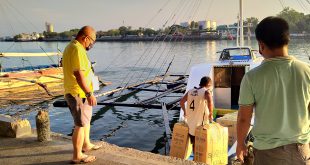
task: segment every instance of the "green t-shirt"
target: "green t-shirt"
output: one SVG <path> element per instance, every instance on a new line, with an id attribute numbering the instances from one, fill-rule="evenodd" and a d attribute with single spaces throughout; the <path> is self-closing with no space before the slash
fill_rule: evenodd
<path id="1" fill-rule="evenodd" d="M 268 59 L 264 60 L 262 64 L 246 73 L 242 81 L 240 90 L 239 105 L 254 105 L 255 107 L 254 114 L 255 112 L 254 124 L 252 132 L 255 138 L 254 147 L 261 150 L 270 149 L 289 144 L 296 143 L 300 143 L 304 144 L 309 143 L 310 139 L 309 118 L 310 90 L 310 65 L 295 59 L 294 57 L 289 56 L 287 57 L 283 57 Z"/>

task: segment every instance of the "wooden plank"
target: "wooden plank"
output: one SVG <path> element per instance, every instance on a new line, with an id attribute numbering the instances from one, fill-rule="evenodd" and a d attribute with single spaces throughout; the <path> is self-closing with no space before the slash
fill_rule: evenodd
<path id="1" fill-rule="evenodd" d="M 186 75 L 178 74 L 170 74 L 165 76 L 178 77 L 188 77 L 190 75 L 184 74 Z M 163 76 L 165 75 L 160 75 Z"/>
<path id="2" fill-rule="evenodd" d="M 130 103 L 113 102 L 98 102 L 97 105 L 114 106 L 131 107 L 143 108 L 154 109 L 162 109 L 162 106 L 158 104 L 146 104 Z M 53 104 L 54 107 L 67 107 L 67 104 L 65 100 L 57 100 L 59 101 L 55 101 Z M 180 108 L 179 106 L 175 106 L 171 104 L 167 104 L 166 106 L 169 110 L 171 108 L 173 110 L 180 110 Z"/>
<path id="3" fill-rule="evenodd" d="M 171 134 L 171 130 L 169 124 L 169 120 L 167 110 L 166 104 L 163 101 L 162 103 L 162 112 L 164 120 L 165 129 L 166 135 L 166 142 L 168 142 L 168 144 L 166 144 L 166 149 L 168 152 L 168 154 L 170 150 L 171 138 L 172 138 Z"/>
<path id="4" fill-rule="evenodd" d="M 132 87 L 134 88 L 130 88 L 128 89 L 138 90 L 145 91 L 158 92 L 165 92 L 168 90 L 162 90 L 152 89 L 142 88 Z"/>
<path id="5" fill-rule="evenodd" d="M 171 130 L 169 125 L 169 121 L 167 109 L 166 105 L 163 101 L 162 104 L 162 108 L 163 112 L 162 110 L 164 119 L 165 127 L 166 134 L 168 138 L 168 139 L 172 138 L 171 137 Z M 170 143 L 170 139 L 169 141 L 169 145 Z"/>
<path id="6" fill-rule="evenodd" d="M 167 95 L 176 91 L 182 90 L 184 89 L 185 91 L 186 86 L 183 84 L 180 85 L 174 88 L 170 89 L 165 92 L 158 95 L 154 97 L 149 98 L 141 101 L 138 103 L 145 104 L 146 104 L 155 100 L 159 98 L 161 98 Z"/>
<path id="7" fill-rule="evenodd" d="M 153 84 L 157 82 L 161 81 L 162 78 L 158 77 L 155 77 L 155 78 L 151 80 L 145 81 L 141 83 L 128 86 L 119 88 L 105 92 L 95 95 L 95 97 L 99 97 L 112 94 L 116 93 L 116 92 L 130 88 L 139 86 L 143 84 L 149 83 Z"/>
<path id="8" fill-rule="evenodd" d="M 61 55 L 61 53 L 54 52 L 38 53 L 17 53 L 11 52 L 13 53 L 0 53 L 0 57 L 31 57 L 46 56 L 50 56 Z"/>
<path id="9" fill-rule="evenodd" d="M 114 99 L 119 98 L 124 96 L 129 95 L 132 93 L 139 91 L 138 89 L 135 89 L 131 91 L 121 95 L 115 96 L 111 96 L 105 99 L 101 100 L 101 102 L 103 102 Z M 151 86 L 154 84 L 147 84 L 147 85 L 143 87 L 146 88 Z M 141 84 L 137 86 L 145 85 L 146 84 Z M 114 94 L 113 92 L 112 94 Z"/>

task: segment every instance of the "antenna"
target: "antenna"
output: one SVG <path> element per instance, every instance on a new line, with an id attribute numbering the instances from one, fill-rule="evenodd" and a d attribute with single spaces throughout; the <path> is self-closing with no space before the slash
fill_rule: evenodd
<path id="1" fill-rule="evenodd" d="M 239 17 L 239 19 L 240 25 L 239 23 L 240 27 L 240 46 L 244 46 L 244 42 L 243 29 L 243 0 L 240 0 L 239 4 L 240 3 L 239 9 L 240 11 L 239 15 L 240 13 Z"/>

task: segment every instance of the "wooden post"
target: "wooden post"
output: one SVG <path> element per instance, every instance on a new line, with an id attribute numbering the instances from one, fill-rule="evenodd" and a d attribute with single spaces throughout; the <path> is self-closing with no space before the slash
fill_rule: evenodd
<path id="1" fill-rule="evenodd" d="M 40 110 L 37 115 L 36 118 L 37 135 L 37 137 L 38 141 L 42 142 L 46 141 L 50 141 L 51 140 L 50 135 L 50 121 L 48 111 L 42 110 Z"/>

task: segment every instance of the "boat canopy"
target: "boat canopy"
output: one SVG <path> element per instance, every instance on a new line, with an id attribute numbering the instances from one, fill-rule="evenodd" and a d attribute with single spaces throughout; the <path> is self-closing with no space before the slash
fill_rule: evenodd
<path id="1" fill-rule="evenodd" d="M 252 52 L 254 51 L 250 49 L 252 48 L 246 47 L 235 47 L 233 48 L 227 48 L 220 52 L 221 54 L 219 60 L 220 61 L 244 61 L 255 60 L 256 58 L 255 54 Z"/>

